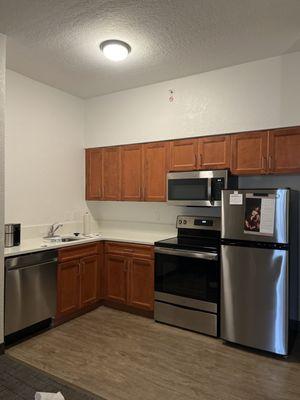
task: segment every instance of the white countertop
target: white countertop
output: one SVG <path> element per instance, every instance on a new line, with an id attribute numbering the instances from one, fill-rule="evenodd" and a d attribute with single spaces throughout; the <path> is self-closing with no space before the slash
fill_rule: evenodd
<path id="1" fill-rule="evenodd" d="M 157 241 L 176 236 L 176 232 L 162 232 L 128 231 L 120 230 L 122 231 L 107 231 L 97 234 L 89 235 L 89 237 L 82 237 L 78 240 L 70 242 L 51 242 L 41 239 L 43 238 L 26 239 L 21 242 L 21 245 L 9 248 L 5 248 L 4 255 L 6 257 L 15 256 L 28 253 L 65 247 L 68 247 L 81 244 L 107 240 L 108 241 L 118 241 L 141 244 L 152 245 Z"/>

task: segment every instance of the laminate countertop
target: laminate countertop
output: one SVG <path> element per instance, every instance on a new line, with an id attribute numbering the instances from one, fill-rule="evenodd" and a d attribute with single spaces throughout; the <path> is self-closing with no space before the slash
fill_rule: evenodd
<path id="1" fill-rule="evenodd" d="M 69 242 L 51 242 L 42 238 L 26 239 L 22 241 L 20 246 L 5 248 L 4 252 L 4 256 L 7 257 L 15 256 L 29 253 L 53 249 L 74 246 L 97 241 L 116 241 L 140 244 L 154 245 L 154 242 L 176 236 L 176 231 L 170 232 L 157 232 L 125 231 L 108 231 L 81 237 L 77 240 Z M 74 235 L 64 235 L 61 237 L 72 236 Z"/>

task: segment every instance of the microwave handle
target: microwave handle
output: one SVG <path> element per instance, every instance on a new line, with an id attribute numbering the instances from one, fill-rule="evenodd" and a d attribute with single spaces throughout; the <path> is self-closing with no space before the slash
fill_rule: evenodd
<path id="1" fill-rule="evenodd" d="M 208 189 L 207 187 L 208 194 L 207 192 L 208 196 L 208 200 L 212 203 L 214 199 L 212 199 L 212 179 L 210 178 L 208 178 Z"/>

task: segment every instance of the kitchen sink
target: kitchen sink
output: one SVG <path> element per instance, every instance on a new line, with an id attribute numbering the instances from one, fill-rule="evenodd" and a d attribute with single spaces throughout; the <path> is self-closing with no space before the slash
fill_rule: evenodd
<path id="1" fill-rule="evenodd" d="M 74 237 L 63 237 L 59 240 L 62 242 L 70 242 L 80 240 L 80 238 Z"/>
<path id="2" fill-rule="evenodd" d="M 83 238 L 72 236 L 66 237 L 56 236 L 54 237 L 44 237 L 45 242 L 46 241 L 59 243 L 63 243 L 77 241 Z"/>

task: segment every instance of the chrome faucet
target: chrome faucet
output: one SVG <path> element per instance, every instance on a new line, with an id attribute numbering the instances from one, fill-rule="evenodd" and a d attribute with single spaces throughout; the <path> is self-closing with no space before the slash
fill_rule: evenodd
<path id="1" fill-rule="evenodd" d="M 56 236 L 55 234 L 57 230 L 61 227 L 63 227 L 63 224 L 59 223 L 55 223 L 51 225 L 48 232 L 46 237 L 49 238 L 55 237 Z"/>

